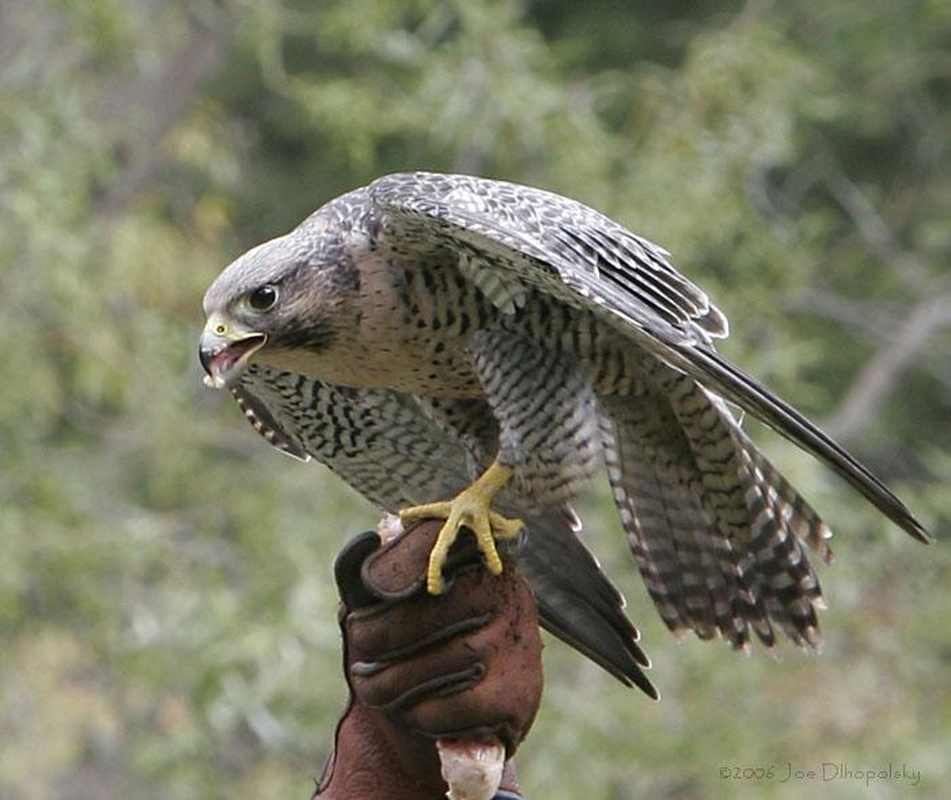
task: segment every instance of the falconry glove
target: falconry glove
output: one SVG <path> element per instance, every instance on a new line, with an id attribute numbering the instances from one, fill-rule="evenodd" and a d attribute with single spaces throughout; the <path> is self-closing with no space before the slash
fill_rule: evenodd
<path id="1" fill-rule="evenodd" d="M 368 532 L 353 539 L 336 558 L 335 575 L 342 602 L 339 616 L 344 643 L 344 671 L 351 692 L 348 707 L 336 730 L 334 749 L 314 797 L 367 799 L 444 798 L 447 786 L 442 777 L 437 741 L 502 742 L 508 759 L 497 798 L 520 797 L 512 756 L 530 727 L 540 703 L 542 686 L 541 647 L 535 601 L 527 583 L 510 562 L 499 577 L 482 568 L 478 550 L 465 538 L 452 549 L 446 568 L 446 593 L 435 597 L 426 591 L 426 564 L 440 523 L 424 522 L 381 547 L 378 535 Z"/>

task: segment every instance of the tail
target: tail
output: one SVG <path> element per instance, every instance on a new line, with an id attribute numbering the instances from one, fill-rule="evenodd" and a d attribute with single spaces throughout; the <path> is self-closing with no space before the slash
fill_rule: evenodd
<path id="1" fill-rule="evenodd" d="M 638 645 L 639 633 L 624 613 L 624 599 L 602 571 L 596 560 L 575 534 L 568 515 L 550 512 L 542 515 L 522 515 L 530 533 L 518 556 L 519 566 L 535 591 L 542 627 L 585 655 L 628 686 L 637 686 L 653 699 L 659 699 L 659 693 L 644 672 L 651 663 Z"/>
<path id="2" fill-rule="evenodd" d="M 650 594 L 667 626 L 677 634 L 692 629 L 702 640 L 722 636 L 737 649 L 748 650 L 752 632 L 768 647 L 775 645 L 777 627 L 801 646 L 815 647 L 819 640 L 816 608 L 824 605 L 818 580 L 805 554 L 807 546 L 828 562 L 833 557 L 826 540 L 832 535 L 823 521 L 746 437 L 724 404 L 688 376 L 670 371 L 665 377 L 663 392 L 634 399 L 620 396 L 602 397 L 604 452 L 614 496 L 633 553 Z"/>

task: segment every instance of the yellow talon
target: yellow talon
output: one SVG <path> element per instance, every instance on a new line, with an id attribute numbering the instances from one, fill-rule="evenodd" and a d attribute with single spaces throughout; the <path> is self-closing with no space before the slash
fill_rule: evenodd
<path id="1" fill-rule="evenodd" d="M 466 527 L 473 531 L 479 548 L 483 555 L 488 569 L 495 575 L 502 573 L 502 562 L 495 545 L 495 540 L 517 537 L 524 524 L 520 520 L 507 518 L 490 509 L 495 496 L 512 477 L 513 472 L 511 468 L 495 462 L 470 486 L 450 501 L 442 501 L 411 507 L 400 512 L 400 519 L 404 526 L 423 519 L 440 518 L 447 520 L 439 532 L 430 554 L 427 571 L 427 591 L 436 596 L 445 590 L 441 571 L 461 527 Z"/>

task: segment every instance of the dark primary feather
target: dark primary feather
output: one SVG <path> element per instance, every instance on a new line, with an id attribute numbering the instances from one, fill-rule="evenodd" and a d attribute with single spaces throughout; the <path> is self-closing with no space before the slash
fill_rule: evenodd
<path id="1" fill-rule="evenodd" d="M 523 552 L 519 556 L 519 566 L 535 591 L 543 627 L 593 660 L 626 685 L 636 685 L 652 698 L 659 699 L 659 693 L 642 670 L 650 667 L 650 661 L 637 644 L 641 635 L 623 612 L 624 600 L 617 590 L 605 577 L 596 560 L 574 533 L 563 515 L 548 513 L 543 515 L 522 517 L 531 532 Z"/>
<path id="2" fill-rule="evenodd" d="M 829 465 L 890 519 L 915 538 L 924 543 L 930 542 L 930 537 L 903 502 L 862 464 L 811 421 L 760 383 L 711 349 L 699 347 L 687 350 L 679 344 L 674 346 L 686 368 L 708 380 L 724 397 L 742 407 L 792 441 Z"/>
<path id="3" fill-rule="evenodd" d="M 417 173 L 386 176 L 368 186 L 370 198 L 383 215 L 385 234 L 391 238 L 434 242 L 491 264 L 515 280 L 545 292 L 574 307 L 590 310 L 604 317 L 619 332 L 663 360 L 689 372 L 832 467 L 887 516 L 916 539 L 929 541 L 926 533 L 901 500 L 846 451 L 796 410 L 713 350 L 710 337 L 727 335 L 726 318 L 710 303 L 706 295 L 673 268 L 660 248 L 634 235 L 597 212 L 573 200 L 536 189 L 476 177 Z"/>

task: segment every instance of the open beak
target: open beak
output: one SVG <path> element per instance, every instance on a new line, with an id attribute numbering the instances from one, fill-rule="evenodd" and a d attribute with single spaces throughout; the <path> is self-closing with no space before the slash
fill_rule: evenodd
<path id="1" fill-rule="evenodd" d="M 207 374 L 204 380 L 207 385 L 216 388 L 224 388 L 230 386 L 240 375 L 249 358 L 267 342 L 267 335 L 262 333 L 234 330 L 217 319 L 211 318 L 208 322 L 200 338 L 199 347 L 199 356 L 201 363 Z"/>

